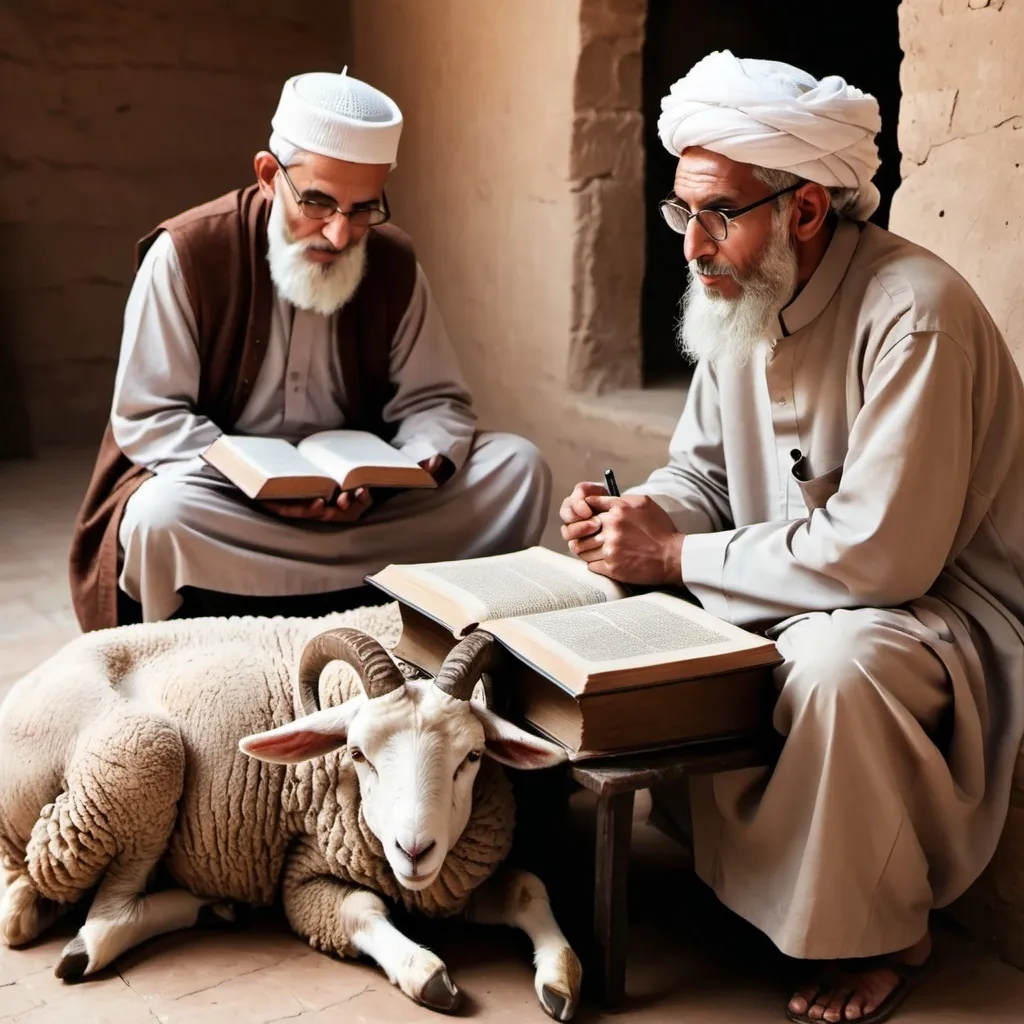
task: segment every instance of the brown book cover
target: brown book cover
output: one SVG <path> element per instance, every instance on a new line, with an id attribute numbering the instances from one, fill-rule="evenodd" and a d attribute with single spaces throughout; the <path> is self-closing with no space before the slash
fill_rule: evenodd
<path id="1" fill-rule="evenodd" d="M 775 694 L 771 670 L 782 660 L 772 641 L 718 619 L 690 602 L 662 591 L 630 596 L 615 584 L 589 572 L 580 561 L 539 548 L 490 558 L 390 567 L 366 579 L 398 600 L 404 628 L 395 655 L 433 674 L 459 638 L 478 628 L 493 634 L 510 654 L 509 667 L 502 674 L 512 713 L 565 746 L 574 760 L 665 747 L 701 739 L 757 733 L 766 726 Z"/>

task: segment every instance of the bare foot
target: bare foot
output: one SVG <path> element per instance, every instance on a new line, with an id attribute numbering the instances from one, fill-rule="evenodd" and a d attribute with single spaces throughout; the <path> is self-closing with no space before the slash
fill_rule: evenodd
<path id="1" fill-rule="evenodd" d="M 800 989 L 789 1002 L 788 1008 L 791 1013 L 826 1022 L 855 1021 L 874 1012 L 885 1000 L 900 981 L 898 973 L 872 960 L 858 968 L 862 960 L 837 961 L 825 969 L 818 981 Z M 926 934 L 917 944 L 885 958 L 897 965 L 921 966 L 929 959 L 932 947 L 930 935 Z"/>

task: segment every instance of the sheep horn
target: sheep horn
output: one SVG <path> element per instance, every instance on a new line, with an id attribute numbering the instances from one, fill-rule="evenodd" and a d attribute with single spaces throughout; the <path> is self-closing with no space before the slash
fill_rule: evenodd
<path id="1" fill-rule="evenodd" d="M 296 687 L 298 699 L 304 714 L 310 714 L 320 709 L 318 693 L 320 676 L 326 665 L 337 660 L 345 661 L 358 672 L 365 695 L 371 699 L 388 693 L 405 685 L 401 672 L 378 641 L 364 632 L 350 628 L 337 628 L 320 633 L 308 641 L 301 656 Z"/>
<path id="2" fill-rule="evenodd" d="M 475 631 L 462 640 L 449 652 L 435 678 L 435 685 L 451 697 L 463 700 L 471 699 L 475 684 L 483 673 L 492 671 L 500 662 L 501 647 L 490 633 Z"/>

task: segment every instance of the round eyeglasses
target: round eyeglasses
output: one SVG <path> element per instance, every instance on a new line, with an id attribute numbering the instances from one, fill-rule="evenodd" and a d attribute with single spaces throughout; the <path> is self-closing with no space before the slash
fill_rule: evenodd
<path id="1" fill-rule="evenodd" d="M 384 192 L 380 200 L 357 204 L 349 211 L 344 210 L 328 196 L 317 193 L 314 197 L 299 192 L 284 166 L 277 160 L 278 166 L 287 183 L 302 214 L 311 219 L 322 221 L 337 215 L 345 216 L 351 225 L 362 227 L 375 226 L 390 221 L 390 212 Z"/>
<path id="2" fill-rule="evenodd" d="M 660 213 L 667 224 L 676 233 L 685 235 L 690 221 L 695 218 L 700 226 L 713 241 L 721 242 L 727 239 L 730 221 L 801 187 L 806 182 L 799 182 L 774 193 L 738 210 L 723 211 L 711 208 L 692 212 L 676 198 L 663 199 L 659 204 Z"/>

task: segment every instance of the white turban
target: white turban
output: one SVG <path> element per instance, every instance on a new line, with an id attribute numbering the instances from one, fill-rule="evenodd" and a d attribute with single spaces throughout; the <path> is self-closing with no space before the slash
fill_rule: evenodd
<path id="1" fill-rule="evenodd" d="M 285 163 L 291 162 L 282 158 L 281 151 L 301 150 L 355 163 L 395 165 L 403 118 L 397 105 L 381 91 L 348 75 L 347 68 L 340 73 L 314 72 L 290 78 L 285 84 L 272 122 L 271 150 Z"/>
<path id="2" fill-rule="evenodd" d="M 686 76 L 676 82 L 662 101 L 658 130 L 664 146 L 677 157 L 687 147 L 702 147 L 736 161 L 789 172 L 824 186 L 859 189 L 859 195 L 849 214 L 853 219 L 866 220 L 879 205 L 879 192 L 871 181 L 880 163 L 874 138 L 882 126 L 876 98 L 848 85 L 840 76 L 827 76 L 820 81 L 797 68 L 781 62 L 736 58 L 729 50 L 712 53 L 697 63 Z"/>

